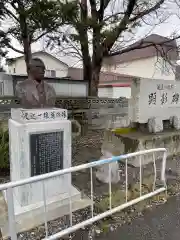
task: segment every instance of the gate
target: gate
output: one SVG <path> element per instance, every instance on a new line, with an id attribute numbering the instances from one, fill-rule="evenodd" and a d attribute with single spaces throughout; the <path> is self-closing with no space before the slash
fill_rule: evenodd
<path id="1" fill-rule="evenodd" d="M 85 169 L 89 169 L 90 173 L 91 201 L 92 199 L 91 210 L 91 218 L 89 219 L 73 225 L 73 217 L 71 198 L 71 194 L 69 194 L 69 218 L 70 222 L 69 227 L 55 234 L 48 236 L 48 227 L 46 213 L 47 215 L 46 204 L 46 196 L 43 192 L 44 211 L 45 227 L 45 240 L 53 240 L 58 239 L 63 236 L 74 232 L 79 229 L 92 224 L 93 223 L 111 215 L 115 213 L 156 195 L 162 192 L 166 191 L 165 171 L 166 165 L 166 158 L 167 156 L 165 148 L 158 148 L 156 149 L 150 149 L 118 156 L 89 163 L 57 171 L 21 180 L 0 185 L 0 191 L 6 191 L 7 196 L 8 216 L 9 234 L 12 240 L 17 240 L 16 223 L 14 208 L 14 201 L 13 188 L 27 184 L 42 181 L 42 188 L 45 189 L 44 184 L 44 180 L 62 175 L 69 174 Z M 94 167 L 100 166 L 108 163 L 109 169 L 109 181 L 108 185 L 109 189 L 109 210 L 105 211 L 102 213 L 95 215 L 94 212 L 94 206 L 93 199 L 94 201 L 93 182 L 93 173 L 92 171 Z M 116 207 L 112 207 L 112 192 L 111 169 L 111 163 L 118 161 L 124 161 L 125 167 L 125 202 Z M 139 157 L 139 193 L 139 197 L 129 201 L 128 198 L 128 160 L 135 157 Z M 152 154 L 153 159 L 154 175 L 154 179 L 153 188 L 151 192 L 143 194 L 142 189 L 142 157 Z M 160 174 L 161 186 L 156 190 L 157 171 L 156 166 L 156 161 L 155 154 L 162 154 L 162 164 L 160 170 Z"/>

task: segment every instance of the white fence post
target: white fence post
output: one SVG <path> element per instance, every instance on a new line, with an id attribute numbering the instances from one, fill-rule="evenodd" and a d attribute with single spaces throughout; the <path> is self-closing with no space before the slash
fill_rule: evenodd
<path id="1" fill-rule="evenodd" d="M 9 229 L 9 233 L 12 240 L 17 240 L 16 226 L 15 215 L 14 208 L 13 193 L 13 189 L 12 187 L 8 187 L 6 192 L 8 208 L 8 215 Z"/>

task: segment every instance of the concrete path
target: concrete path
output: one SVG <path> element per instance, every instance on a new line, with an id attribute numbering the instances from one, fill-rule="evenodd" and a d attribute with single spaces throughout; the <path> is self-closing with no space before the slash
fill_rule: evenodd
<path id="1" fill-rule="evenodd" d="M 145 215 L 136 219 L 129 225 L 125 225 L 115 231 L 110 233 L 104 236 L 97 237 L 92 240 L 179 240 L 180 238 L 180 196 L 176 196 L 178 197 L 173 197 L 169 199 L 167 203 L 153 208 L 153 209 L 146 212 Z M 78 231 L 73 239 L 74 240 L 89 240 L 88 236 L 87 231 Z"/>
<path id="2" fill-rule="evenodd" d="M 125 225 L 117 230 L 116 232 L 111 233 L 105 237 L 99 238 L 97 240 L 111 240 L 109 239 L 118 240 L 180 240 L 180 196 L 176 197 L 172 197 L 166 204 L 158 206 L 151 211 L 146 212 L 144 216 L 140 217 L 133 221 L 131 225 Z"/>
<path id="3" fill-rule="evenodd" d="M 105 236 L 96 237 L 92 240 L 180 240 L 180 196 L 172 197 L 168 200 L 166 204 L 160 205 L 156 207 L 154 206 L 152 210 L 146 211 L 145 216 L 139 217 L 132 221 L 131 225 L 125 225 L 115 231 L 110 233 Z M 173 182 L 177 182 L 177 161 L 167 161 L 167 170 L 166 176 L 168 181 L 168 186 Z M 87 231 L 83 230 L 85 231 L 80 231 L 76 232 L 76 236 L 72 240 L 89 240 L 88 236 Z"/>

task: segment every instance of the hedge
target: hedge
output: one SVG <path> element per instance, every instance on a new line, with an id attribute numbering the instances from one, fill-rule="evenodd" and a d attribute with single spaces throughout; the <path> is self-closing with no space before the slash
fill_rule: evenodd
<path id="1" fill-rule="evenodd" d="M 0 169 L 8 169 L 9 167 L 9 135 L 8 130 L 6 130 L 0 129 Z"/>

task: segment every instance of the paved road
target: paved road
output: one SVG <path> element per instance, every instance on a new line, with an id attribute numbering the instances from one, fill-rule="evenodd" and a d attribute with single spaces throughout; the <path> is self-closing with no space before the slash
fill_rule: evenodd
<path id="1" fill-rule="evenodd" d="M 128 226 L 126 225 L 117 230 L 117 231 L 110 234 L 106 237 L 100 238 L 97 240 L 111 240 L 109 239 L 118 240 L 179 240 L 180 238 L 180 196 L 179 196 L 169 199 L 169 200 L 166 204 L 158 206 L 158 207 L 153 210 L 149 212 L 146 212 L 144 216 L 137 219 L 133 221 L 131 225 Z"/>
<path id="2" fill-rule="evenodd" d="M 145 213 L 145 215 L 134 220 L 131 225 L 125 225 L 114 232 L 112 232 L 105 236 L 95 238 L 95 240 L 179 240 L 180 238 L 180 196 L 170 198 L 166 204 L 160 205 L 156 207 L 152 210 Z M 87 232 L 78 232 L 76 236 L 73 240 L 90 240 L 87 236 Z"/>

